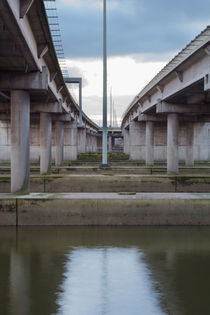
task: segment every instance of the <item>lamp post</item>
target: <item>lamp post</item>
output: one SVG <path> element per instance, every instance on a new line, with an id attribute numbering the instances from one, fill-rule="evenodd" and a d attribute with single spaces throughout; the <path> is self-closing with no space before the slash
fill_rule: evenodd
<path id="1" fill-rule="evenodd" d="M 103 129 L 102 148 L 102 162 L 101 167 L 104 168 L 109 167 L 107 159 L 107 47 L 106 20 L 106 0 L 103 0 Z"/>

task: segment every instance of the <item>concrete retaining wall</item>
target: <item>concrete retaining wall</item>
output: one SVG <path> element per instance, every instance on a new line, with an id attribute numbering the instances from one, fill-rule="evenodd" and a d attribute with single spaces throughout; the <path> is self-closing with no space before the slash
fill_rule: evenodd
<path id="1" fill-rule="evenodd" d="M 93 196 L 82 195 L 76 196 L 60 194 L 60 195 L 42 195 L 32 196 L 18 198 L 14 196 L 1 196 L 0 205 L 0 226 L 11 225 L 105 225 L 210 225 L 210 194 L 204 198 L 198 195 L 176 194 L 172 196 L 165 194 L 164 196 L 154 195 L 120 196 L 116 194 L 110 194 L 105 196 L 93 194 Z"/>

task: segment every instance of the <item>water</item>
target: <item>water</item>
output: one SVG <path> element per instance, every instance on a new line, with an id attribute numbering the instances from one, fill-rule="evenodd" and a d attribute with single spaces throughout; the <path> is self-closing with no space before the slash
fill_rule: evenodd
<path id="1" fill-rule="evenodd" d="M 0 228 L 0 315 L 56 315 L 152 315 L 173 314 L 206 315 L 210 314 L 210 228 L 93 228 L 51 227 L 34 228 L 29 227 L 25 228 Z"/>

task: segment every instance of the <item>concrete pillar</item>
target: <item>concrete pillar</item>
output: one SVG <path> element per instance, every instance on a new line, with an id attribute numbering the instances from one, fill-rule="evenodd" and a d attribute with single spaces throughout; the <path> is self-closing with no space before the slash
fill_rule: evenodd
<path id="1" fill-rule="evenodd" d="M 130 148 L 129 141 L 129 130 L 125 129 L 123 131 L 123 145 L 124 153 L 128 155 L 130 154 L 130 150 L 129 146 Z"/>
<path id="2" fill-rule="evenodd" d="M 129 135 L 130 153 L 130 159 L 133 160 L 145 160 L 144 148 L 145 142 L 145 136 L 141 127 L 142 127 L 144 123 L 137 122 L 135 121 L 131 121 L 130 124 Z"/>
<path id="3" fill-rule="evenodd" d="M 178 151 L 178 135 L 179 127 L 178 114 L 172 113 L 173 114 L 168 114 L 167 119 L 167 172 L 170 173 L 178 173 L 179 160 Z"/>
<path id="4" fill-rule="evenodd" d="M 100 153 L 102 148 L 101 140 L 101 136 L 97 136 L 97 152 Z"/>
<path id="5" fill-rule="evenodd" d="M 79 128 L 78 131 L 78 153 L 86 153 L 86 128 Z"/>
<path id="6" fill-rule="evenodd" d="M 45 174 L 49 172 L 51 167 L 51 151 L 52 131 L 52 123 L 51 114 L 47 113 L 40 113 L 40 170 L 41 174 Z"/>
<path id="7" fill-rule="evenodd" d="M 94 154 L 95 150 L 95 136 L 93 133 L 92 138 L 92 151 Z"/>
<path id="8" fill-rule="evenodd" d="M 78 132 L 77 123 L 76 121 L 72 121 L 74 122 L 66 123 L 65 125 L 64 146 L 64 159 L 67 160 L 77 160 L 78 148 Z"/>
<path id="9" fill-rule="evenodd" d="M 11 93 L 11 193 L 29 193 L 29 172 L 30 168 L 29 164 L 30 140 L 30 97 L 29 93 L 25 91 L 21 91 L 13 90 Z"/>
<path id="10" fill-rule="evenodd" d="M 94 135 L 90 134 L 90 143 L 91 153 L 93 153 L 93 136 Z"/>
<path id="11" fill-rule="evenodd" d="M 55 124 L 55 150 L 56 148 L 55 157 L 55 162 L 56 166 L 61 166 L 63 163 L 64 145 L 64 123 L 61 121 L 56 121 Z"/>
<path id="12" fill-rule="evenodd" d="M 154 122 L 148 121 L 146 123 L 146 165 L 150 166 L 153 165 L 154 165 Z"/>
<path id="13" fill-rule="evenodd" d="M 186 160 L 185 162 L 186 166 L 193 167 L 194 165 L 194 156 L 193 151 L 194 133 L 194 124 L 191 122 L 186 124 Z"/>
<path id="14" fill-rule="evenodd" d="M 115 137 L 112 137 L 112 152 L 114 152 L 115 148 Z"/>
<path id="15" fill-rule="evenodd" d="M 98 152 L 97 145 L 97 135 L 95 135 L 94 138 L 94 152 L 97 153 Z"/>
<path id="16" fill-rule="evenodd" d="M 110 134 L 108 140 L 109 140 L 108 143 L 108 150 L 111 154 L 112 150 L 112 137 Z"/>
<path id="17" fill-rule="evenodd" d="M 87 144 L 86 143 L 87 148 L 87 152 L 90 153 L 91 152 L 90 139 L 90 134 L 88 133 L 86 138 Z"/>

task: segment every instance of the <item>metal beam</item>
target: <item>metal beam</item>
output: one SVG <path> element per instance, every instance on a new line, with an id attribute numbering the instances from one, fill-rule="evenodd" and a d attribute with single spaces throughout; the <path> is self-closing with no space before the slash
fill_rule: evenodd
<path id="1" fill-rule="evenodd" d="M 106 15 L 106 0 L 103 0 L 103 128 L 102 147 L 102 162 L 101 167 L 105 167 L 104 168 L 108 167 L 107 145 L 107 34 Z"/>
<path id="2" fill-rule="evenodd" d="M 82 78 L 80 77 L 71 77 L 73 78 L 67 77 L 69 78 L 64 78 L 65 82 L 65 83 L 69 84 L 67 83 L 73 84 L 71 83 L 75 84 L 79 84 L 79 109 L 80 107 L 79 116 L 79 124 L 82 128 L 83 124 L 82 119 Z"/>

